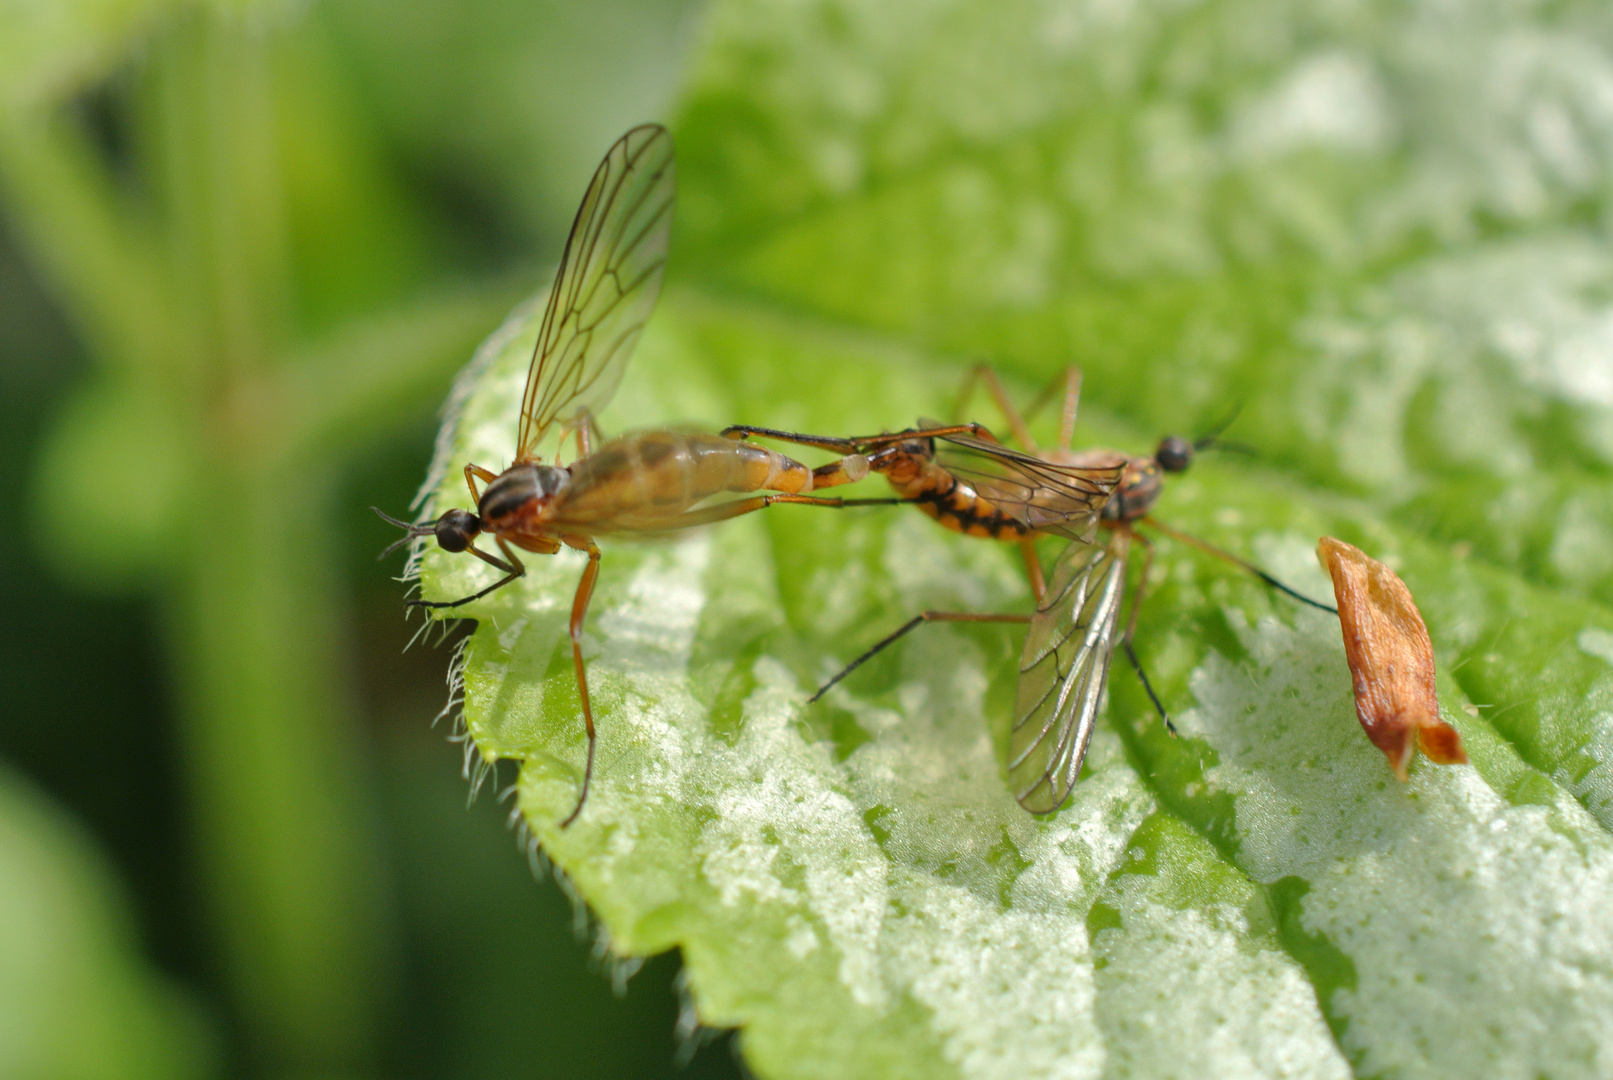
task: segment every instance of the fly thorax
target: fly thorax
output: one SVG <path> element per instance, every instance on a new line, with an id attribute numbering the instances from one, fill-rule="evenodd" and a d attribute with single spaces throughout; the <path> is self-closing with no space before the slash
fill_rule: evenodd
<path id="1" fill-rule="evenodd" d="M 538 464 L 518 464 L 508 469 L 489 483 L 482 495 L 478 509 L 479 515 L 487 527 L 495 531 L 508 527 L 519 519 L 538 514 L 569 484 L 570 476 L 568 469 Z"/>
<path id="2" fill-rule="evenodd" d="M 916 486 L 924 490 L 933 485 L 927 482 L 935 469 L 933 441 L 926 439 L 914 439 L 886 446 L 868 455 L 869 468 L 883 475 L 893 487 L 904 494 L 910 494 L 910 489 Z"/>
<path id="3" fill-rule="evenodd" d="M 1135 520 L 1147 514 L 1159 496 L 1162 486 L 1162 471 L 1153 457 L 1128 457 L 1119 485 L 1104 508 L 1103 517 L 1110 520 L 1129 521 Z"/>

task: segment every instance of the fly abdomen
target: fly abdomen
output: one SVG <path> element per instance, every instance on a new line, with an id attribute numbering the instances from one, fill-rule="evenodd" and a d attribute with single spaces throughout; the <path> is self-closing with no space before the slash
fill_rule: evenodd
<path id="1" fill-rule="evenodd" d="M 1017 539 L 1029 533 L 1025 524 L 1006 514 L 1002 510 L 980 495 L 969 485 L 959 481 L 950 473 L 937 469 L 938 473 L 946 478 L 946 486 L 931 488 L 914 496 L 922 510 L 934 518 L 941 525 L 967 535 L 1006 540 Z"/>
<path id="2" fill-rule="evenodd" d="M 660 529 L 679 526 L 675 519 L 715 495 L 766 490 L 793 493 L 811 491 L 813 474 L 806 466 L 765 447 L 717 436 L 669 431 L 650 431 L 613 440 L 571 466 L 571 485 L 563 502 L 558 504 L 550 528 L 574 527 L 581 531 L 606 532 Z"/>
<path id="3" fill-rule="evenodd" d="M 792 494 L 808 493 L 813 489 L 813 471 L 802 464 L 775 451 L 752 442 L 739 442 L 723 439 L 730 447 L 739 451 L 741 466 L 738 486 L 727 486 L 725 490 L 740 492 L 769 490 Z"/>

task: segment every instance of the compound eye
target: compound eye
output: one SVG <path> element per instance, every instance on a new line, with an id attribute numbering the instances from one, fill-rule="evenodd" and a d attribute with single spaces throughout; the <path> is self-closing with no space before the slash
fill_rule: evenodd
<path id="1" fill-rule="evenodd" d="M 1193 445 L 1184 438 L 1177 436 L 1169 436 L 1161 441 L 1155 455 L 1155 459 L 1164 471 L 1174 473 L 1186 470 L 1192 461 L 1194 450 Z"/>
<path id="2" fill-rule="evenodd" d="M 454 509 L 445 513 L 436 525 L 434 531 L 437 542 L 442 549 L 451 553 L 458 553 L 467 550 L 475 536 L 481 531 L 480 520 L 473 514 L 461 509 Z"/>

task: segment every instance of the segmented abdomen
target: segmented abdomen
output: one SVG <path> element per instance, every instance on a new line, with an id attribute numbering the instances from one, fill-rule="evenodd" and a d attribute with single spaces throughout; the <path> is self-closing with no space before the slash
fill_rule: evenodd
<path id="1" fill-rule="evenodd" d="M 944 526 L 967 535 L 1015 541 L 1029 533 L 1025 523 L 1011 516 L 979 493 L 974 488 L 933 461 L 912 458 L 903 463 L 904 467 L 882 469 L 888 481 L 901 498 L 914 500 L 922 511 Z"/>
<path id="2" fill-rule="evenodd" d="M 618 531 L 649 531 L 674 525 L 674 519 L 710 497 L 727 492 L 741 493 L 768 490 L 795 494 L 812 490 L 812 473 L 807 467 L 766 447 L 711 435 L 652 430 L 614 439 L 571 466 L 571 483 L 547 516 L 545 528 L 558 533 L 569 527 L 588 534 Z"/>

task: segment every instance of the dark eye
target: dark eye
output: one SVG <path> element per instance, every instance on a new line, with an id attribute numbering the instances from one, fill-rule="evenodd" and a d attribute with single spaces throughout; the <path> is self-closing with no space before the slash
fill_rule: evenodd
<path id="1" fill-rule="evenodd" d="M 1193 458 L 1194 448 L 1187 440 L 1178 436 L 1169 436 L 1161 441 L 1154 457 L 1162 470 L 1173 473 L 1180 472 L 1188 468 Z"/>
<path id="2" fill-rule="evenodd" d="M 452 553 L 463 552 L 469 547 L 473 539 L 481 530 L 481 523 L 476 515 L 461 509 L 454 509 L 445 513 L 437 523 L 434 531 L 437 542 L 442 549 Z"/>

